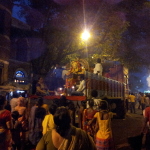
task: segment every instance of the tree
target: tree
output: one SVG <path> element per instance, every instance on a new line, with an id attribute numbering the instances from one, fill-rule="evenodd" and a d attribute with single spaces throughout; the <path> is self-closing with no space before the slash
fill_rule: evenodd
<path id="1" fill-rule="evenodd" d="M 85 27 L 84 24 L 90 30 L 92 37 L 88 42 L 87 47 L 90 58 L 93 54 L 97 54 L 102 57 L 103 55 L 108 56 L 111 58 L 115 58 L 115 56 L 121 41 L 121 36 L 124 31 L 128 25 L 125 20 L 120 18 L 120 12 L 116 11 L 112 6 L 112 10 L 107 3 L 101 3 L 97 8 L 89 5 L 85 3 L 85 7 L 86 15 L 84 15 L 83 10 L 83 6 L 79 3 L 73 5 L 75 6 L 69 5 L 64 7 L 60 6 L 58 10 L 55 9 L 55 13 L 49 13 L 47 21 L 45 25 L 41 30 L 41 33 L 44 33 L 43 38 L 47 45 L 48 45 L 47 49 L 47 53 L 45 55 L 50 57 L 52 63 L 49 63 L 49 69 L 52 64 L 57 62 L 59 63 L 63 61 L 67 61 L 68 56 L 74 54 L 79 56 L 81 55 L 85 58 L 87 57 L 87 53 L 85 43 L 81 40 L 80 35 Z M 86 10 L 91 10 L 87 12 Z M 36 61 L 39 62 L 41 61 Z"/>
<path id="2" fill-rule="evenodd" d="M 41 2 L 40 0 L 30 0 L 30 7 L 41 13 L 44 17 L 43 26 L 38 30 L 39 34 L 46 44 L 48 46 L 42 56 L 32 61 L 33 67 L 35 71 L 41 73 L 44 71 L 46 74 L 55 62 L 59 63 L 66 62 L 70 56 L 81 56 L 87 59 L 87 51 L 88 48 L 88 57 L 97 55 L 102 57 L 104 56 L 112 60 L 116 60 L 122 62 L 126 66 L 134 70 L 138 66 L 146 65 L 149 60 L 145 60 L 145 57 L 140 55 L 136 51 L 142 52 L 143 48 L 138 49 L 132 44 L 136 45 L 135 41 L 137 40 L 136 34 L 139 30 L 135 18 L 142 12 L 145 14 L 143 11 L 149 11 L 149 9 L 143 10 L 148 7 L 148 4 L 145 4 L 145 1 L 141 1 L 137 0 L 134 4 L 132 1 L 124 0 L 118 4 L 114 5 L 109 4 L 104 1 L 93 1 L 87 0 L 83 8 L 83 4 L 81 1 L 77 1 L 72 4 L 64 5 L 59 5 L 51 1 L 46 0 Z M 80 38 L 80 34 L 86 26 L 90 31 L 92 36 L 87 44 L 87 48 L 86 50 L 86 44 Z M 139 34 L 139 40 L 144 37 L 143 34 L 143 30 L 145 34 L 148 29 L 146 26 Z M 27 17 L 28 25 L 31 21 L 31 17 Z M 23 14 L 28 13 L 25 10 Z M 146 52 L 149 52 L 149 49 L 146 49 Z"/>

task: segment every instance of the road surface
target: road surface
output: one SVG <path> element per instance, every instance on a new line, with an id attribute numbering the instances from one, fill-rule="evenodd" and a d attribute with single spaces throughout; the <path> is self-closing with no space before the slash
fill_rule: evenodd
<path id="1" fill-rule="evenodd" d="M 128 143 L 127 138 L 131 136 L 135 136 L 140 134 L 143 122 L 142 110 L 138 109 L 137 110 L 137 105 L 136 108 L 136 114 L 130 113 L 131 112 L 126 113 L 126 115 L 125 119 L 113 119 L 112 121 L 112 125 L 113 135 L 116 147 L 117 150 L 132 150 L 132 149 Z M 145 135 L 143 138 L 143 145 L 144 143 Z M 141 149 L 144 150 L 144 148 Z"/>

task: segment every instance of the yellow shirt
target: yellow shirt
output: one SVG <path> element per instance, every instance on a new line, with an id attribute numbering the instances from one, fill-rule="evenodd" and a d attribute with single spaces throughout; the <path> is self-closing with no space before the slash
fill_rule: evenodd
<path id="1" fill-rule="evenodd" d="M 102 114 L 100 113 L 102 112 L 97 112 L 94 116 L 95 119 L 96 117 L 98 122 L 99 128 L 99 129 L 96 135 L 97 138 L 102 139 L 107 139 L 112 138 L 112 134 L 111 123 L 111 119 L 113 115 L 110 111 L 109 114 L 109 118 L 106 120 L 102 120 L 100 119 Z"/>
<path id="2" fill-rule="evenodd" d="M 128 100 L 129 98 L 129 102 L 135 102 L 135 98 L 137 98 L 133 95 L 129 95 Z"/>
<path id="3" fill-rule="evenodd" d="M 43 135 L 48 131 L 52 130 L 55 126 L 53 118 L 53 115 L 51 114 L 47 115 L 46 115 L 42 123 L 43 129 Z"/>
<path id="4" fill-rule="evenodd" d="M 145 104 L 145 96 L 142 96 L 141 99 L 141 103 L 144 104 Z"/>

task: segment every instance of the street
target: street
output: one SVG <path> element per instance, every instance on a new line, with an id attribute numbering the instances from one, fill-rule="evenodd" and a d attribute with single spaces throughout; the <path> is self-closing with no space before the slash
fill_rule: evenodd
<path id="1" fill-rule="evenodd" d="M 141 109 L 137 109 L 137 104 L 136 106 L 136 114 L 135 114 L 128 112 L 126 115 L 125 119 L 113 119 L 112 122 L 113 135 L 115 143 L 117 150 L 132 150 L 132 149 L 128 143 L 127 138 L 130 137 L 135 136 L 140 134 L 142 126 L 143 120 L 142 111 Z M 143 137 L 143 144 L 144 142 L 144 138 L 146 137 Z M 144 150 L 144 148 L 141 149 Z"/>

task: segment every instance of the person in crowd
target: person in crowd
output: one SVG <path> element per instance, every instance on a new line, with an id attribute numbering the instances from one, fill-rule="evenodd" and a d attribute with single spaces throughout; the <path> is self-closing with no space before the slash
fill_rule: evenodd
<path id="1" fill-rule="evenodd" d="M 53 73 L 52 73 L 55 78 L 55 90 L 58 88 L 63 87 L 63 83 L 62 74 L 63 68 L 61 68 L 59 64 L 56 64 L 55 69 L 53 71 Z"/>
<path id="2" fill-rule="evenodd" d="M 70 95 L 75 96 L 82 96 L 86 95 L 86 82 L 84 78 L 84 76 L 78 76 L 78 81 L 79 79 L 80 83 L 76 91 L 72 92 L 72 94 Z"/>
<path id="3" fill-rule="evenodd" d="M 18 111 L 14 111 L 11 113 L 12 119 L 12 127 L 11 131 L 12 137 L 12 144 L 13 150 L 21 150 L 21 139 L 20 134 L 22 126 L 21 122 L 19 120 L 18 122 L 19 115 Z"/>
<path id="4" fill-rule="evenodd" d="M 56 110 L 57 106 L 56 104 L 51 104 L 49 108 L 49 113 L 51 114 L 46 115 L 42 123 L 43 129 L 43 133 L 42 131 L 43 135 L 48 131 L 52 130 L 55 126 L 53 118 L 53 116 Z"/>
<path id="5" fill-rule="evenodd" d="M 22 126 L 20 134 L 21 136 L 22 148 L 24 148 L 24 144 L 26 140 L 26 133 L 27 135 L 26 131 L 28 130 L 28 117 L 26 116 L 28 116 L 27 112 L 27 108 L 25 107 L 24 98 L 25 97 L 19 97 L 18 100 L 18 104 L 15 108 L 15 111 L 18 111 L 19 115 L 18 121 L 20 121 Z"/>
<path id="6" fill-rule="evenodd" d="M 14 111 L 16 106 L 17 106 L 18 98 L 17 92 L 16 94 L 14 91 L 13 96 L 13 97 L 10 101 L 11 108 L 11 112 L 13 112 Z"/>
<path id="7" fill-rule="evenodd" d="M 97 98 L 98 94 L 97 90 L 92 90 L 91 93 L 92 99 L 94 100 L 94 104 L 93 109 L 99 111 L 99 107 L 101 99 Z M 89 108 L 89 101 L 87 101 L 87 106 L 85 107 Z"/>
<path id="8" fill-rule="evenodd" d="M 9 100 L 7 100 L 5 107 L 5 109 L 10 111 L 11 113 L 11 106 Z"/>
<path id="9" fill-rule="evenodd" d="M 24 97 L 19 97 L 17 102 L 17 106 L 15 107 L 14 111 L 18 111 L 19 115 L 19 119 L 21 117 L 27 119 L 27 114 L 25 105 L 24 101 Z"/>
<path id="10" fill-rule="evenodd" d="M 130 109 L 131 113 L 136 113 L 135 110 L 135 100 L 136 98 L 134 94 L 132 93 L 128 96 L 128 100 L 130 101 Z"/>
<path id="11" fill-rule="evenodd" d="M 142 108 L 141 100 L 142 98 L 142 93 L 140 91 L 139 94 L 138 92 L 136 97 L 138 104 L 139 102 L 138 109 Z"/>
<path id="12" fill-rule="evenodd" d="M 89 102 L 89 108 L 85 109 L 83 113 L 83 130 L 84 130 L 90 135 L 94 138 L 94 130 L 95 126 L 93 125 L 94 126 L 90 125 L 89 127 L 88 122 L 93 119 L 94 116 L 97 111 L 93 109 L 94 104 L 94 100 L 92 99 L 90 99 Z"/>
<path id="13" fill-rule="evenodd" d="M 146 150 L 150 150 L 150 105 L 148 106 L 147 106 L 143 112 L 144 119 L 142 129 L 142 134 L 146 134 L 145 145 Z"/>
<path id="14" fill-rule="evenodd" d="M 94 74 L 101 75 L 102 77 L 103 68 L 101 63 L 101 59 L 99 58 L 98 57 L 97 61 L 96 65 L 95 63 Z"/>
<path id="15" fill-rule="evenodd" d="M 46 110 L 42 107 L 43 103 L 43 99 L 41 98 L 39 98 L 36 105 L 31 108 L 29 119 L 29 140 L 31 143 L 33 148 L 35 148 L 37 144 L 42 136 L 42 130 L 43 132 L 42 123 L 46 114 Z"/>
<path id="16" fill-rule="evenodd" d="M 38 83 L 36 85 L 36 95 L 41 96 L 49 95 L 49 90 L 46 84 L 45 83 L 43 78 L 41 76 L 38 80 Z"/>
<path id="17" fill-rule="evenodd" d="M 78 127 L 82 129 L 83 129 L 83 113 L 85 108 L 86 110 L 86 101 L 81 101 L 81 107 L 80 105 L 78 112 L 77 110 L 78 114 L 77 112 L 78 118 Z M 77 109 L 77 108 L 76 107 L 76 109 Z"/>
<path id="18" fill-rule="evenodd" d="M 67 100 L 66 96 L 62 95 L 60 98 L 59 102 L 59 106 L 67 106 Z"/>
<path id="19" fill-rule="evenodd" d="M 11 134 L 10 129 L 12 128 L 11 113 L 11 112 L 5 109 L 4 109 L 6 102 L 5 97 L 1 95 L 0 96 L 0 150 L 8 150 L 8 149 L 11 145 Z"/>
<path id="20" fill-rule="evenodd" d="M 64 83 L 65 85 L 66 77 L 69 73 L 70 68 L 68 63 L 67 65 L 66 63 L 66 65 L 63 70 L 62 73 L 62 78 L 64 81 Z"/>
<path id="21" fill-rule="evenodd" d="M 115 150 L 113 138 L 112 133 L 111 123 L 111 119 L 113 116 L 112 112 L 109 112 L 108 105 L 107 101 L 103 100 L 100 103 L 100 111 L 95 114 L 93 119 L 89 122 L 89 126 L 90 125 L 94 122 L 96 121 L 96 123 L 97 127 L 95 128 L 96 132 L 96 146 L 97 150 L 104 150 L 108 149 L 111 150 Z"/>
<path id="22" fill-rule="evenodd" d="M 73 102 L 71 101 L 70 100 L 67 104 L 67 107 L 69 110 L 71 118 L 71 123 L 74 127 L 75 125 L 75 106 Z"/>
<path id="23" fill-rule="evenodd" d="M 144 93 L 141 93 L 141 97 L 139 98 L 141 98 L 140 102 L 141 100 L 141 103 L 142 113 L 143 111 L 146 107 L 146 101 L 145 103 L 146 97 L 145 98 Z"/>
<path id="24" fill-rule="evenodd" d="M 94 143 L 92 139 L 86 132 L 79 128 L 77 128 L 71 125 L 71 120 L 69 110 L 65 107 L 61 106 L 63 107 L 58 107 L 55 114 L 54 115 L 54 122 L 56 126 L 54 130 L 53 128 L 52 130 L 47 132 L 41 139 L 37 145 L 36 150 L 58 150 L 56 149 L 65 150 L 69 150 L 67 149 L 74 150 L 96 150 L 95 144 Z"/>
<path id="25" fill-rule="evenodd" d="M 148 107 L 150 104 L 150 97 L 148 93 L 146 93 L 145 96 L 145 107 Z"/>

